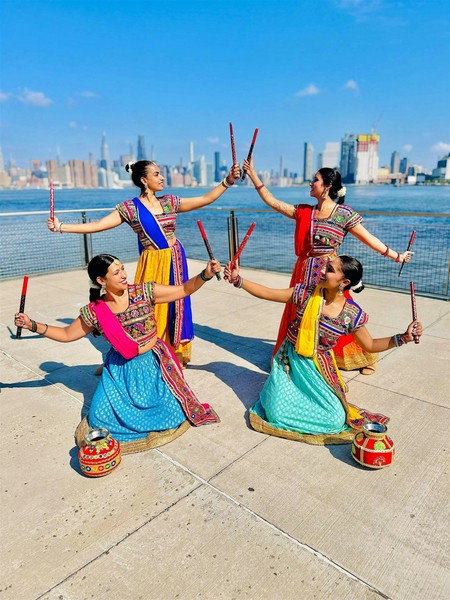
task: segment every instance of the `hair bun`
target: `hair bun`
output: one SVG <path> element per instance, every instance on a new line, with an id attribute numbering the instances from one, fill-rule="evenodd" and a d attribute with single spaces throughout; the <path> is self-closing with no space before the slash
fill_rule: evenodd
<path id="1" fill-rule="evenodd" d="M 136 163 L 130 162 L 128 162 L 125 166 L 125 170 L 128 172 L 132 172 L 133 168 L 135 164 Z"/>
<path id="2" fill-rule="evenodd" d="M 352 285 L 351 290 L 355 293 L 360 293 L 365 287 L 362 280 L 361 280 L 353 286 Z"/>
<path id="3" fill-rule="evenodd" d="M 347 190 L 345 186 L 342 186 L 337 192 L 337 197 L 342 198 L 340 197 L 345 197 Z"/>

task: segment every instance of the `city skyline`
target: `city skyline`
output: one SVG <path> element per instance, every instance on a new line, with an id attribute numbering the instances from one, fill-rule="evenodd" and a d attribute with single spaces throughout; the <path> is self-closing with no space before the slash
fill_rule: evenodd
<path id="1" fill-rule="evenodd" d="M 144 135 L 148 153 L 165 165 L 188 161 L 188 143 L 193 140 L 197 155 L 212 157 L 217 150 L 229 161 L 228 121 L 233 122 L 239 160 L 246 155 L 254 128 L 260 128 L 255 150 L 255 166 L 259 169 L 276 168 L 282 156 L 284 167 L 302 173 L 303 147 L 306 140 L 320 153 L 327 142 L 339 142 L 345 133 L 370 133 L 374 126 L 380 137 L 380 165 L 389 165 L 393 150 L 431 171 L 439 157 L 450 151 L 449 115 L 450 95 L 448 77 L 449 9 L 447 0 L 403 2 L 379 0 L 321 0 L 315 3 L 299 0 L 230 2 L 224 5 L 198 0 L 190 2 L 156 2 L 81 1 L 69 5 L 59 0 L 30 1 L 25 12 L 18 3 L 7 0 L 2 3 L 2 34 L 0 43 L 3 59 L 0 93 L 0 134 L 5 163 L 11 158 L 21 167 L 36 159 L 57 158 L 58 151 L 64 162 L 74 158 L 100 157 L 99 140 L 105 131 L 111 157 L 126 153 L 131 142 L 136 150 L 136 135 Z"/>

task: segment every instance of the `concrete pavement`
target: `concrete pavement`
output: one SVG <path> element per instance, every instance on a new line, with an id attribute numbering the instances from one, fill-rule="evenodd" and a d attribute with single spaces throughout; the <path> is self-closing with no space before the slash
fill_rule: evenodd
<path id="1" fill-rule="evenodd" d="M 21 281 L 1 282 L 1 448 L 2 568 L 0 600 L 45 599 L 53 600 L 110 599 L 329 599 L 378 598 L 438 600 L 450 597 L 448 538 L 448 463 L 450 304 L 441 301 L 418 297 L 418 314 L 426 330 L 420 342 L 383 353 L 376 374 L 367 378 L 357 372 L 343 373 L 350 386 L 349 402 L 390 415 L 389 432 L 397 447 L 393 466 L 379 471 L 365 470 L 352 460 L 349 445 L 318 447 L 258 434 L 246 425 L 246 409 L 255 402 L 266 377 L 282 306 L 260 300 L 214 279 L 192 298 L 196 334 L 192 362 L 184 374 L 202 402 L 209 402 L 221 416 L 221 424 L 191 429 L 169 445 L 140 454 L 124 456 L 117 471 L 95 481 L 80 475 L 72 433 L 88 405 L 99 379 L 93 374 L 106 347 L 102 340 L 87 338 L 65 345 L 24 332 L 22 340 L 14 340 L 13 314 L 18 309 Z M 87 273 L 79 271 L 30 278 L 26 310 L 34 319 L 56 325 L 70 322 L 88 298 Z M 369 329 L 375 337 L 401 332 L 410 321 L 409 296 L 367 288 L 357 299 L 370 315 Z M 242 269 L 242 275 L 273 287 L 288 287 L 288 276 Z M 198 272 L 204 264 L 189 260 L 191 273 Z"/>

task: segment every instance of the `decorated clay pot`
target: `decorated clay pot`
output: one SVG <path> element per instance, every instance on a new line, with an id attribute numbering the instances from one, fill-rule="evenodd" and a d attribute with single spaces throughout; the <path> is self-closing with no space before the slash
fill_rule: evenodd
<path id="1" fill-rule="evenodd" d="M 387 428 L 384 424 L 377 422 L 368 422 L 363 425 L 363 430 L 356 434 L 352 446 L 352 457 L 360 464 L 368 468 L 378 469 L 386 467 L 392 464 L 394 457 L 394 444 L 391 438 L 386 435 Z"/>
<path id="2" fill-rule="evenodd" d="M 84 475 L 92 477 L 98 477 L 106 475 L 111 472 L 119 465 L 121 460 L 120 449 L 120 443 L 111 437 L 109 431 L 103 428 L 98 428 L 90 431 L 86 434 L 85 439 L 86 444 L 79 450 L 78 455 L 81 470 Z"/>

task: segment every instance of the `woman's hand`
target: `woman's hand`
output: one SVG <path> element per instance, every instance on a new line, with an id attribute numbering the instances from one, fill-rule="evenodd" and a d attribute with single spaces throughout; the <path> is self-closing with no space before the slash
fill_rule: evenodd
<path id="1" fill-rule="evenodd" d="M 226 177 L 227 183 L 230 185 L 232 185 L 241 178 L 241 173 L 240 166 L 238 162 L 234 163 Z"/>
<path id="2" fill-rule="evenodd" d="M 25 314 L 19 312 L 15 314 L 14 323 L 16 327 L 20 327 L 24 329 L 31 329 L 31 319 Z"/>
<path id="3" fill-rule="evenodd" d="M 228 261 L 226 266 L 224 270 L 224 279 L 228 281 L 229 281 L 229 283 L 233 284 L 238 280 L 239 274 L 239 265 L 237 264 L 231 263 L 231 261 Z"/>
<path id="4" fill-rule="evenodd" d="M 52 218 L 49 218 L 47 221 L 47 225 L 49 230 L 53 232 L 57 232 L 58 231 L 58 227 L 60 223 L 59 219 L 56 217 Z"/>
<path id="5" fill-rule="evenodd" d="M 254 165 L 253 158 L 252 156 L 249 162 L 247 158 L 244 158 L 243 165 L 243 169 L 247 174 L 250 178 L 256 174 L 254 169 Z"/>
<path id="6" fill-rule="evenodd" d="M 410 262 L 414 253 L 415 252 L 409 251 L 408 250 L 399 255 L 399 261 L 397 262 L 401 262 L 405 261 L 406 263 Z"/>
<path id="7" fill-rule="evenodd" d="M 407 342 L 411 342 L 414 341 L 415 336 L 420 338 L 423 332 L 422 324 L 418 321 L 414 321 L 408 326 L 407 330 L 404 335 Z"/>
<path id="8" fill-rule="evenodd" d="M 205 272 L 205 277 L 208 279 L 212 278 L 216 273 L 220 273 L 221 271 L 221 267 L 220 262 L 214 259 L 209 261 L 206 266 L 205 269 L 204 274 Z"/>

